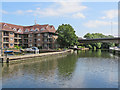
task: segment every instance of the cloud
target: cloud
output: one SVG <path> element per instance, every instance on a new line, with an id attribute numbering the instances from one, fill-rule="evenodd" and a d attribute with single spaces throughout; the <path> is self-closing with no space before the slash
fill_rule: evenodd
<path id="1" fill-rule="evenodd" d="M 92 21 L 89 21 L 83 25 L 90 28 L 95 28 L 105 26 L 111 25 L 111 22 L 107 21 L 94 20 L 90 20 Z M 112 22 L 113 25 L 118 25 L 118 23 L 116 22 Z"/>
<path id="2" fill-rule="evenodd" d="M 14 13 L 18 14 L 24 14 L 24 11 L 20 10 L 19 10 Z"/>
<path id="3" fill-rule="evenodd" d="M 4 10 L 0 10 L 0 13 L 4 14 L 8 14 L 8 12 Z"/>
<path id="4" fill-rule="evenodd" d="M 85 18 L 84 14 L 81 12 L 87 8 L 87 7 L 78 2 L 67 2 L 63 1 L 61 2 L 54 2 L 53 4 L 46 8 L 42 8 L 42 10 L 40 5 L 38 8 L 37 8 L 33 10 L 19 10 L 14 12 L 13 14 L 15 14 L 15 13 L 20 15 L 23 14 L 30 14 L 31 13 L 33 15 L 40 17 L 56 16 L 69 16 L 69 18 L 72 14 L 73 17 L 78 17 Z"/>
<path id="5" fill-rule="evenodd" d="M 58 3 L 54 3 L 54 5 L 48 8 L 42 9 L 39 8 L 38 10 L 38 8 L 34 11 L 34 15 L 42 16 L 46 17 L 44 16 L 59 16 L 72 14 L 77 12 L 81 13 L 80 12 L 88 7 L 81 5 L 81 3 L 75 2 L 56 2 Z"/>
<path id="6" fill-rule="evenodd" d="M 118 16 L 118 10 L 115 10 L 113 9 L 111 10 L 106 11 L 102 12 L 106 15 L 102 17 L 100 18 L 102 19 L 112 19 Z"/>
<path id="7" fill-rule="evenodd" d="M 27 10 L 26 12 L 30 13 L 34 11 L 32 10 Z"/>
<path id="8" fill-rule="evenodd" d="M 72 17 L 75 18 L 85 18 L 85 15 L 81 13 L 75 13 L 77 14 L 73 14 Z"/>

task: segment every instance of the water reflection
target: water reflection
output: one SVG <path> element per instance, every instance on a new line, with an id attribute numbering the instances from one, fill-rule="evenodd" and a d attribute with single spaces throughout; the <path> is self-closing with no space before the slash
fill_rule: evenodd
<path id="1" fill-rule="evenodd" d="M 41 58 L 36 58 L 31 61 L 33 62 L 22 63 L 14 64 L 8 65 L 10 64 L 4 64 L 4 66 L 2 68 L 3 83 L 3 87 L 8 88 L 12 88 L 10 87 L 17 88 L 23 88 L 27 87 L 32 88 L 54 88 L 52 87 L 59 88 L 65 87 L 70 88 L 68 87 L 75 88 L 107 88 L 113 88 L 118 87 L 118 60 L 114 55 L 112 56 L 108 51 L 104 51 L 99 50 L 95 51 L 77 51 L 71 54 L 69 54 L 65 57 L 58 58 L 54 57 L 55 58 L 46 57 L 48 58 L 42 58 L 45 60 L 38 60 Z"/>

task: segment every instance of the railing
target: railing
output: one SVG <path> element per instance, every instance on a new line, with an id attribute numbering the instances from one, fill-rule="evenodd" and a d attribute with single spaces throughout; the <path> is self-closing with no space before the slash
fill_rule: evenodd
<path id="1" fill-rule="evenodd" d="M 19 44 L 19 42 L 14 42 L 15 44 Z"/>
<path id="2" fill-rule="evenodd" d="M 16 39 L 23 39 L 20 37 L 13 37 Z"/>
<path id="3" fill-rule="evenodd" d="M 120 48 L 118 47 L 111 47 L 108 49 L 113 50 L 120 51 Z"/>

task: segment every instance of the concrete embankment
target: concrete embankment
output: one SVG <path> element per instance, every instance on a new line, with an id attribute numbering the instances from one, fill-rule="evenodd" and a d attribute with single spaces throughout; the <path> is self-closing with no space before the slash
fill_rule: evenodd
<path id="1" fill-rule="evenodd" d="M 8 63 L 12 61 L 23 60 L 31 59 L 32 58 L 39 57 L 50 56 L 55 55 L 64 54 L 70 52 L 72 52 L 72 50 L 65 50 L 67 51 L 54 52 L 45 53 L 35 54 L 26 55 L 16 56 L 10 56 L 4 57 L 0 57 L 2 60 L 2 62 Z"/>

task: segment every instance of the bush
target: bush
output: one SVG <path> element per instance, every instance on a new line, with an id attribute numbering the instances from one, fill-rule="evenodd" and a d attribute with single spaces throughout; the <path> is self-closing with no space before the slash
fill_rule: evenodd
<path id="1" fill-rule="evenodd" d="M 19 49 L 23 47 L 19 46 L 15 45 L 15 47 L 14 45 L 15 49 Z"/>
<path id="2" fill-rule="evenodd" d="M 78 46 L 78 48 L 85 48 L 85 46 Z"/>

